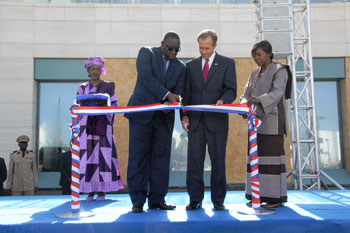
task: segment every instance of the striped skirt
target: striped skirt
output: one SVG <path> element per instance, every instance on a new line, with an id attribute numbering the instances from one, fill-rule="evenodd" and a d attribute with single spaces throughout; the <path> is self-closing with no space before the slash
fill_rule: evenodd
<path id="1" fill-rule="evenodd" d="M 285 162 L 284 139 L 284 135 L 268 135 L 258 134 L 257 138 L 258 142 L 259 177 L 260 187 L 260 196 L 261 202 L 278 203 L 287 202 L 287 191 L 286 168 Z M 252 199 L 251 192 L 250 173 L 249 155 L 248 158 L 247 170 L 246 185 L 246 197 L 249 201 Z"/>

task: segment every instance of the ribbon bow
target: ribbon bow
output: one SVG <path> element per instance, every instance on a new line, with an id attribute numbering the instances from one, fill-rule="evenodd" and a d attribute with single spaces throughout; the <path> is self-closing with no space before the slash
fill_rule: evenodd
<path id="1" fill-rule="evenodd" d="M 261 128 L 261 120 L 258 118 L 256 118 L 256 105 L 251 105 L 250 107 L 249 105 L 248 120 L 248 128 L 249 132 L 254 131 L 256 131 Z"/>

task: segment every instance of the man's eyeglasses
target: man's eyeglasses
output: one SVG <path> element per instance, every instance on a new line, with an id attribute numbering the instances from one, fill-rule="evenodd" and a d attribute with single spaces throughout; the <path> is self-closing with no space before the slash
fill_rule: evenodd
<path id="1" fill-rule="evenodd" d="M 179 48 L 174 47 L 170 47 L 167 45 L 165 45 L 168 51 L 170 52 L 175 50 L 175 52 L 179 52 L 181 50 L 180 46 Z"/>

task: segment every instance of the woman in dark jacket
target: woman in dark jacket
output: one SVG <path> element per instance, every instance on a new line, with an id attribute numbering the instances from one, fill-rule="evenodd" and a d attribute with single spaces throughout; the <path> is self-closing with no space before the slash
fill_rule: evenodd
<path id="1" fill-rule="evenodd" d="M 6 165 L 4 159 L 0 157 L 0 196 L 4 196 L 5 194 L 3 187 L 3 184 L 7 177 L 7 170 Z"/>

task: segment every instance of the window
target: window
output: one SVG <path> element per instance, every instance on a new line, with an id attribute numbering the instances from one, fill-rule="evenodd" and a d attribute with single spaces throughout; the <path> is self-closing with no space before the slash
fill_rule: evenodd
<path id="1" fill-rule="evenodd" d="M 340 87 L 339 89 L 340 80 L 345 78 L 345 63 L 344 58 L 313 58 L 314 78 L 315 76 L 314 85 L 314 95 L 316 115 L 316 121 L 318 133 L 318 138 L 320 165 L 321 169 L 335 169 L 344 168 L 344 164 L 342 156 L 343 146 L 342 137 L 342 127 L 340 93 Z M 298 61 L 297 66 L 297 70 L 302 70 L 303 63 Z M 302 136 L 305 135 L 305 130 L 301 129 L 300 134 L 301 138 L 308 138 Z M 303 143 L 301 150 L 308 151 L 307 145 Z M 298 89 L 301 89 L 300 83 L 298 81 Z"/>
<path id="2" fill-rule="evenodd" d="M 341 121 L 339 114 L 340 113 L 339 108 L 339 81 L 318 81 L 314 82 L 315 92 L 316 116 L 316 120 L 318 132 L 319 144 L 320 164 L 321 168 L 342 168 L 342 160 L 341 135 L 342 133 L 340 129 Z"/>
<path id="3" fill-rule="evenodd" d="M 60 154 L 70 149 L 70 134 L 68 124 L 72 123 L 69 110 L 74 100 L 79 84 L 84 80 L 88 79 L 87 73 L 84 67 L 84 59 L 35 59 L 35 70 L 34 74 L 35 80 L 39 82 L 38 129 L 38 146 L 39 176 L 41 187 L 57 187 L 59 183 L 53 180 L 58 180 L 59 176 L 59 163 L 58 159 Z"/>
<path id="4" fill-rule="evenodd" d="M 72 83 L 40 82 L 39 123 L 39 171 L 44 172 L 48 172 L 59 171 L 59 163 L 58 159 L 60 154 L 70 149 L 70 136 L 71 136 L 68 125 L 71 123 L 70 112 L 69 110 L 74 100 L 78 87 L 80 83 Z"/>

